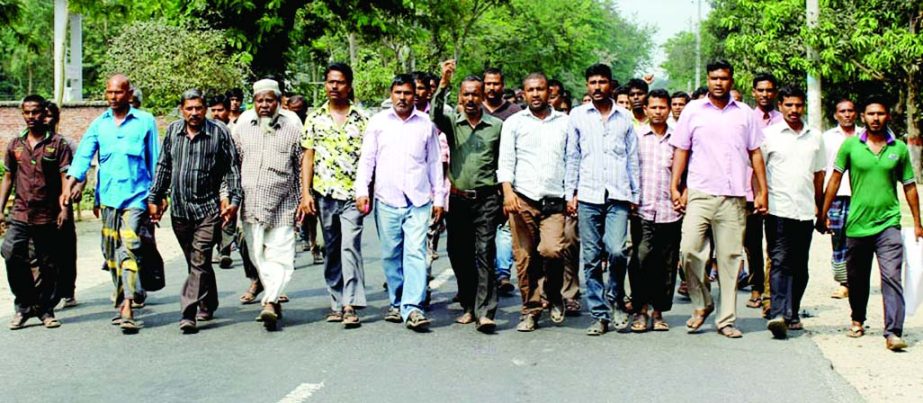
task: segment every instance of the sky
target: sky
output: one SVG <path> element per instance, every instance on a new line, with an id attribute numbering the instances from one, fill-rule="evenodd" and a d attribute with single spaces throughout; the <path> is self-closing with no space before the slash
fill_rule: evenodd
<path id="1" fill-rule="evenodd" d="M 655 48 L 653 50 L 651 64 L 653 68 L 651 72 L 657 75 L 662 72 L 659 67 L 665 57 L 661 45 L 678 32 L 690 30 L 695 21 L 697 14 L 697 0 L 618 0 L 617 5 L 624 16 L 642 24 L 653 26 L 656 30 L 654 37 Z M 710 8 L 708 0 L 702 0 L 702 19 L 706 17 Z"/>

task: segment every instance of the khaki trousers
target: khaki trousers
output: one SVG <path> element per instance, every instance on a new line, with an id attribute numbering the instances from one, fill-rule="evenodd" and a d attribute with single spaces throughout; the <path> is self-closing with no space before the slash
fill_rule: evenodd
<path id="1" fill-rule="evenodd" d="M 709 241 L 707 235 L 709 227 L 713 233 L 720 286 L 720 304 L 716 318 L 718 329 L 735 324 L 736 316 L 736 279 L 742 257 L 744 233 L 746 222 L 745 197 L 715 196 L 689 188 L 687 208 L 682 227 L 682 237 L 680 246 L 681 264 L 685 272 L 691 300 L 695 309 L 701 309 L 714 304 L 711 294 L 705 285 L 707 264 L 709 257 Z"/>
<path id="2" fill-rule="evenodd" d="M 520 195 L 520 211 L 509 215 L 513 253 L 523 305 L 522 314 L 540 315 L 542 311 L 542 298 L 543 291 L 550 304 L 559 306 L 563 304 L 561 292 L 564 275 L 564 261 L 568 258 L 570 244 L 565 234 L 565 215 L 561 213 L 546 215 L 542 214 L 539 203 L 528 199 Z"/>

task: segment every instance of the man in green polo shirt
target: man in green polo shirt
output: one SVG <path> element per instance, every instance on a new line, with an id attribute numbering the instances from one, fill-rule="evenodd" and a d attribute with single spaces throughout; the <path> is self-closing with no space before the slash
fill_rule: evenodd
<path id="1" fill-rule="evenodd" d="M 480 77 L 470 76 L 462 80 L 457 103 L 464 113 L 457 113 L 456 104 L 445 109 L 446 97 L 455 67 L 454 59 L 442 63 L 442 75 L 438 90 L 434 96 L 430 114 L 437 128 L 446 135 L 450 151 L 449 177 L 452 185 L 450 191 L 449 212 L 446 218 L 448 230 L 447 250 L 458 284 L 458 298 L 464 312 L 455 322 L 462 324 L 477 322 L 477 330 L 485 332 L 493 331 L 496 325 L 493 319 L 497 308 L 497 295 L 495 265 L 496 249 L 496 229 L 499 222 L 501 203 L 496 176 L 502 121 L 483 112 L 482 105 L 484 94 L 484 82 Z"/>
<path id="2" fill-rule="evenodd" d="M 848 171 L 853 196 L 849 208 L 846 225 L 847 247 L 846 267 L 852 322 L 847 336 L 860 337 L 864 335 L 864 324 L 869 293 L 872 257 L 876 256 L 880 268 L 885 318 L 886 347 L 893 351 L 903 350 L 907 345 L 901 338 L 904 319 L 904 305 L 901 281 L 901 266 L 904 259 L 900 229 L 901 213 L 895 183 L 901 183 L 913 217 L 916 238 L 923 238 L 923 229 L 920 222 L 919 201 L 908 149 L 904 142 L 897 140 L 887 125 L 890 118 L 888 101 L 882 97 L 874 96 L 865 103 L 863 118 L 867 126 L 865 132 L 844 141 L 837 155 L 834 170 L 828 183 L 821 217 L 826 217 L 838 190 L 844 173 Z"/>

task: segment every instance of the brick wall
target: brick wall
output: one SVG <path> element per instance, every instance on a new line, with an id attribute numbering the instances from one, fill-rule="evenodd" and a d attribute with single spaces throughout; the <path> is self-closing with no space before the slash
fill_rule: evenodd
<path id="1" fill-rule="evenodd" d="M 61 121 L 59 125 L 59 130 L 68 140 L 78 143 L 92 121 L 104 112 L 108 107 L 107 103 L 99 101 L 74 104 L 65 104 L 61 109 Z M 26 127 L 21 115 L 21 110 L 18 102 L 0 102 L 0 157 L 4 156 L 8 142 L 17 135 Z M 171 118 L 157 117 L 158 125 L 162 133 Z"/>
<path id="2" fill-rule="evenodd" d="M 107 106 L 106 102 L 89 102 L 78 104 L 66 104 L 61 109 L 61 121 L 59 127 L 60 132 L 71 141 L 78 142 L 89 125 L 93 120 L 106 110 Z M 8 103 L 0 103 L 0 155 L 5 154 L 7 143 L 13 138 L 19 135 L 25 127 L 18 102 Z"/>

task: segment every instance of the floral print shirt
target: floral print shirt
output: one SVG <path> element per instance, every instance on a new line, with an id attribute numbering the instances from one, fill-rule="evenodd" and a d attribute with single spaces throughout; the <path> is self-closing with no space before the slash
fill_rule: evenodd
<path id="1" fill-rule="evenodd" d="M 355 106 L 351 104 L 346 120 L 342 126 L 337 125 L 329 110 L 329 102 L 325 104 L 308 115 L 306 119 L 301 144 L 304 149 L 314 149 L 314 168 L 313 189 L 322 196 L 326 196 L 339 200 L 351 200 L 355 198 L 354 186 L 363 138 L 368 119 L 367 115 Z"/>

